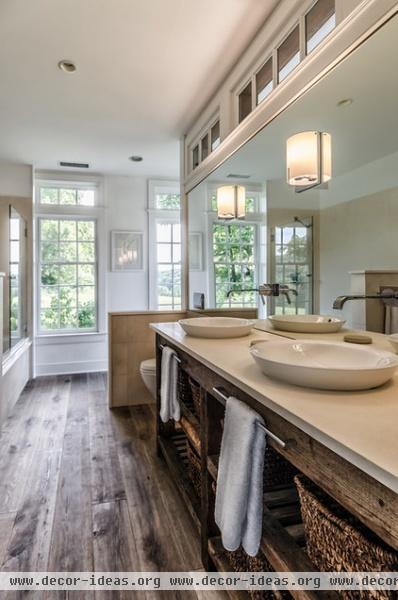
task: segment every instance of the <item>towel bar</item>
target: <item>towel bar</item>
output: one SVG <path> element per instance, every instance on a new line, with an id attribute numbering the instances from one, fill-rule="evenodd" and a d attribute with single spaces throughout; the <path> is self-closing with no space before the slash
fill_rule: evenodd
<path id="1" fill-rule="evenodd" d="M 174 355 L 174 357 L 177 362 L 177 363 L 181 363 L 181 359 L 176 355 Z M 160 343 L 159 347 L 162 351 L 166 346 L 161 344 Z"/>
<path id="2" fill-rule="evenodd" d="M 284 441 L 273 433 L 268 429 L 261 423 L 257 421 L 257 425 L 272 439 L 279 445 L 283 448 L 290 447 L 296 444 L 293 440 Z M 228 397 L 215 387 L 211 388 L 225 403 L 228 399 Z"/>

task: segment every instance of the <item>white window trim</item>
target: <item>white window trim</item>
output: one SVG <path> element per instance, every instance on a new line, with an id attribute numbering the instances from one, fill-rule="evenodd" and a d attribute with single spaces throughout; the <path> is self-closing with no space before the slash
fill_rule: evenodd
<path id="1" fill-rule="evenodd" d="M 106 276 L 107 266 L 107 253 L 108 249 L 103 202 L 103 193 L 102 178 L 98 176 L 92 176 L 71 174 L 49 173 L 41 173 L 35 181 L 34 228 L 34 258 L 35 262 L 34 271 L 34 336 L 39 339 L 49 338 L 54 339 L 75 336 L 90 336 L 107 333 L 107 326 Z M 96 288 L 97 324 L 95 329 L 83 330 L 65 330 L 44 331 L 40 330 L 39 297 L 40 289 L 39 222 L 40 218 L 52 218 L 50 217 L 60 218 L 91 219 L 96 222 L 96 249 L 97 275 Z M 95 206 L 75 205 L 49 205 L 38 203 L 40 187 L 44 184 L 49 185 L 73 185 L 87 187 L 95 190 Z"/>
<path id="2" fill-rule="evenodd" d="M 149 180 L 148 185 L 148 250 L 149 272 L 149 310 L 162 310 L 157 303 L 157 250 L 156 229 L 157 223 L 171 223 L 175 224 L 180 223 L 182 229 L 181 210 L 159 209 L 156 208 L 156 194 L 160 193 L 171 194 L 180 194 L 180 184 L 178 181 L 164 180 Z M 183 304 L 183 298 L 181 300 Z"/>
<path id="3" fill-rule="evenodd" d="M 193 162 L 193 151 L 196 146 L 198 146 L 199 152 L 198 157 L 199 161 L 198 166 L 212 154 L 220 145 L 222 141 L 221 133 L 220 110 L 218 106 L 217 111 L 207 120 L 205 125 L 200 128 L 199 132 L 194 136 L 193 141 L 189 143 L 187 150 L 187 163 L 189 167 L 189 172 L 194 171 Z M 211 135 L 212 128 L 219 122 L 220 131 L 219 142 L 214 148 L 212 148 Z M 202 149 L 201 140 L 207 135 L 208 139 L 208 153 L 205 159 L 202 155 Z"/>
<path id="4" fill-rule="evenodd" d="M 263 48 L 260 58 L 256 60 L 244 73 L 239 76 L 237 83 L 233 85 L 230 93 L 233 108 L 232 113 L 232 117 L 234 125 L 233 129 L 239 126 L 244 120 L 239 123 L 239 95 L 250 81 L 252 81 L 252 113 L 264 102 L 268 100 L 276 89 L 284 83 L 298 67 L 303 64 L 308 56 L 318 50 L 338 26 L 343 19 L 339 14 L 342 0 L 335 0 L 335 21 L 334 25 L 322 39 L 314 46 L 310 52 L 307 52 L 305 37 L 306 28 L 305 23 L 306 16 L 317 3 L 318 0 L 306 1 L 303 6 L 292 14 L 288 21 L 273 40 Z M 294 30 L 299 25 L 299 47 L 298 51 L 299 57 L 298 63 L 288 73 L 284 78 L 280 80 L 278 74 L 278 66 L 277 53 L 279 48 Z M 273 58 L 273 89 L 261 102 L 257 103 L 257 94 L 255 81 L 255 77 L 261 66 L 265 64 L 269 58 Z M 264 60 L 265 55 L 268 55 L 268 59 Z"/>

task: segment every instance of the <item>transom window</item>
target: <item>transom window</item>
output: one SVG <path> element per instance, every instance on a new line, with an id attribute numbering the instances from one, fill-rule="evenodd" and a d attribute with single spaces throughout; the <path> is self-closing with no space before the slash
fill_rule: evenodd
<path id="1" fill-rule="evenodd" d="M 323 39 L 336 27 L 335 0 L 318 0 L 318 1 L 307 14 L 305 18 L 306 53 L 308 54 L 314 50 Z"/>
<path id="2" fill-rule="evenodd" d="M 239 123 L 245 119 L 249 115 L 252 110 L 252 82 L 250 81 L 245 87 L 239 95 L 238 99 L 239 109 Z"/>
<path id="3" fill-rule="evenodd" d="M 155 197 L 156 203 L 156 209 L 161 210 L 180 210 L 181 206 L 180 199 L 180 194 L 166 193 L 156 193 Z"/>
<path id="4" fill-rule="evenodd" d="M 273 88 L 273 73 L 272 56 L 260 69 L 256 74 L 256 103 L 259 104 L 272 92 Z"/>
<path id="5" fill-rule="evenodd" d="M 280 46 L 277 51 L 278 63 L 278 83 L 282 82 L 294 69 L 300 62 L 300 41 L 299 26 L 297 25 Z"/>
<path id="6" fill-rule="evenodd" d="M 208 157 L 210 153 L 214 151 L 221 144 L 220 129 L 220 122 L 218 119 L 201 137 L 192 148 L 191 151 L 192 169 L 197 168 L 200 163 Z"/>
<path id="7" fill-rule="evenodd" d="M 245 288 L 255 288 L 257 284 L 256 251 L 256 225 L 241 223 L 226 223 L 214 222 L 213 227 L 213 264 L 214 272 L 215 304 L 216 308 L 225 308 L 237 306 L 242 307 L 257 307 L 256 292 L 239 293 L 228 295 L 229 290 Z"/>
<path id="8" fill-rule="evenodd" d="M 71 218 L 63 217 L 39 218 L 38 248 L 39 276 L 39 329 L 42 333 L 95 330 L 97 326 L 97 264 L 96 241 L 96 220 L 86 218 Z"/>
<path id="9" fill-rule="evenodd" d="M 39 202 L 43 205 L 78 206 L 95 206 L 95 190 L 86 188 L 82 186 L 70 186 L 66 184 L 62 186 L 50 185 L 39 185 Z"/>

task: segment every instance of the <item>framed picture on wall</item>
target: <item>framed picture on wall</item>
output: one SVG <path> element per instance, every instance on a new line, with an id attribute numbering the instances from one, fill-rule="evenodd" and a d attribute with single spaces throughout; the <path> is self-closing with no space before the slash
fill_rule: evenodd
<path id="1" fill-rule="evenodd" d="M 112 271 L 134 271 L 143 269 L 143 232 L 125 231 L 111 231 L 111 265 Z"/>
<path id="2" fill-rule="evenodd" d="M 202 232 L 190 232 L 189 235 L 189 269 L 193 271 L 199 271 L 203 270 L 203 261 L 202 254 L 203 256 L 202 239 Z"/>

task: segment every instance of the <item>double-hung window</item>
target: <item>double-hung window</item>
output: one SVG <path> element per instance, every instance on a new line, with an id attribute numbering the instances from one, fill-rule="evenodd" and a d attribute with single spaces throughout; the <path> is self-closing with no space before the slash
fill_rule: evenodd
<path id="1" fill-rule="evenodd" d="M 76 333 L 97 331 L 98 320 L 97 283 L 97 219 L 89 210 L 79 207 L 95 207 L 96 188 L 85 186 L 80 187 L 65 184 L 47 184 L 38 186 L 39 200 L 37 214 L 37 263 L 38 267 L 37 328 L 39 334 L 64 333 Z"/>
<path id="2" fill-rule="evenodd" d="M 149 302 L 151 310 L 181 310 L 182 305 L 181 262 L 181 208 L 179 184 L 174 182 L 162 182 L 150 181 L 149 186 L 149 247 L 150 279 Z"/>

